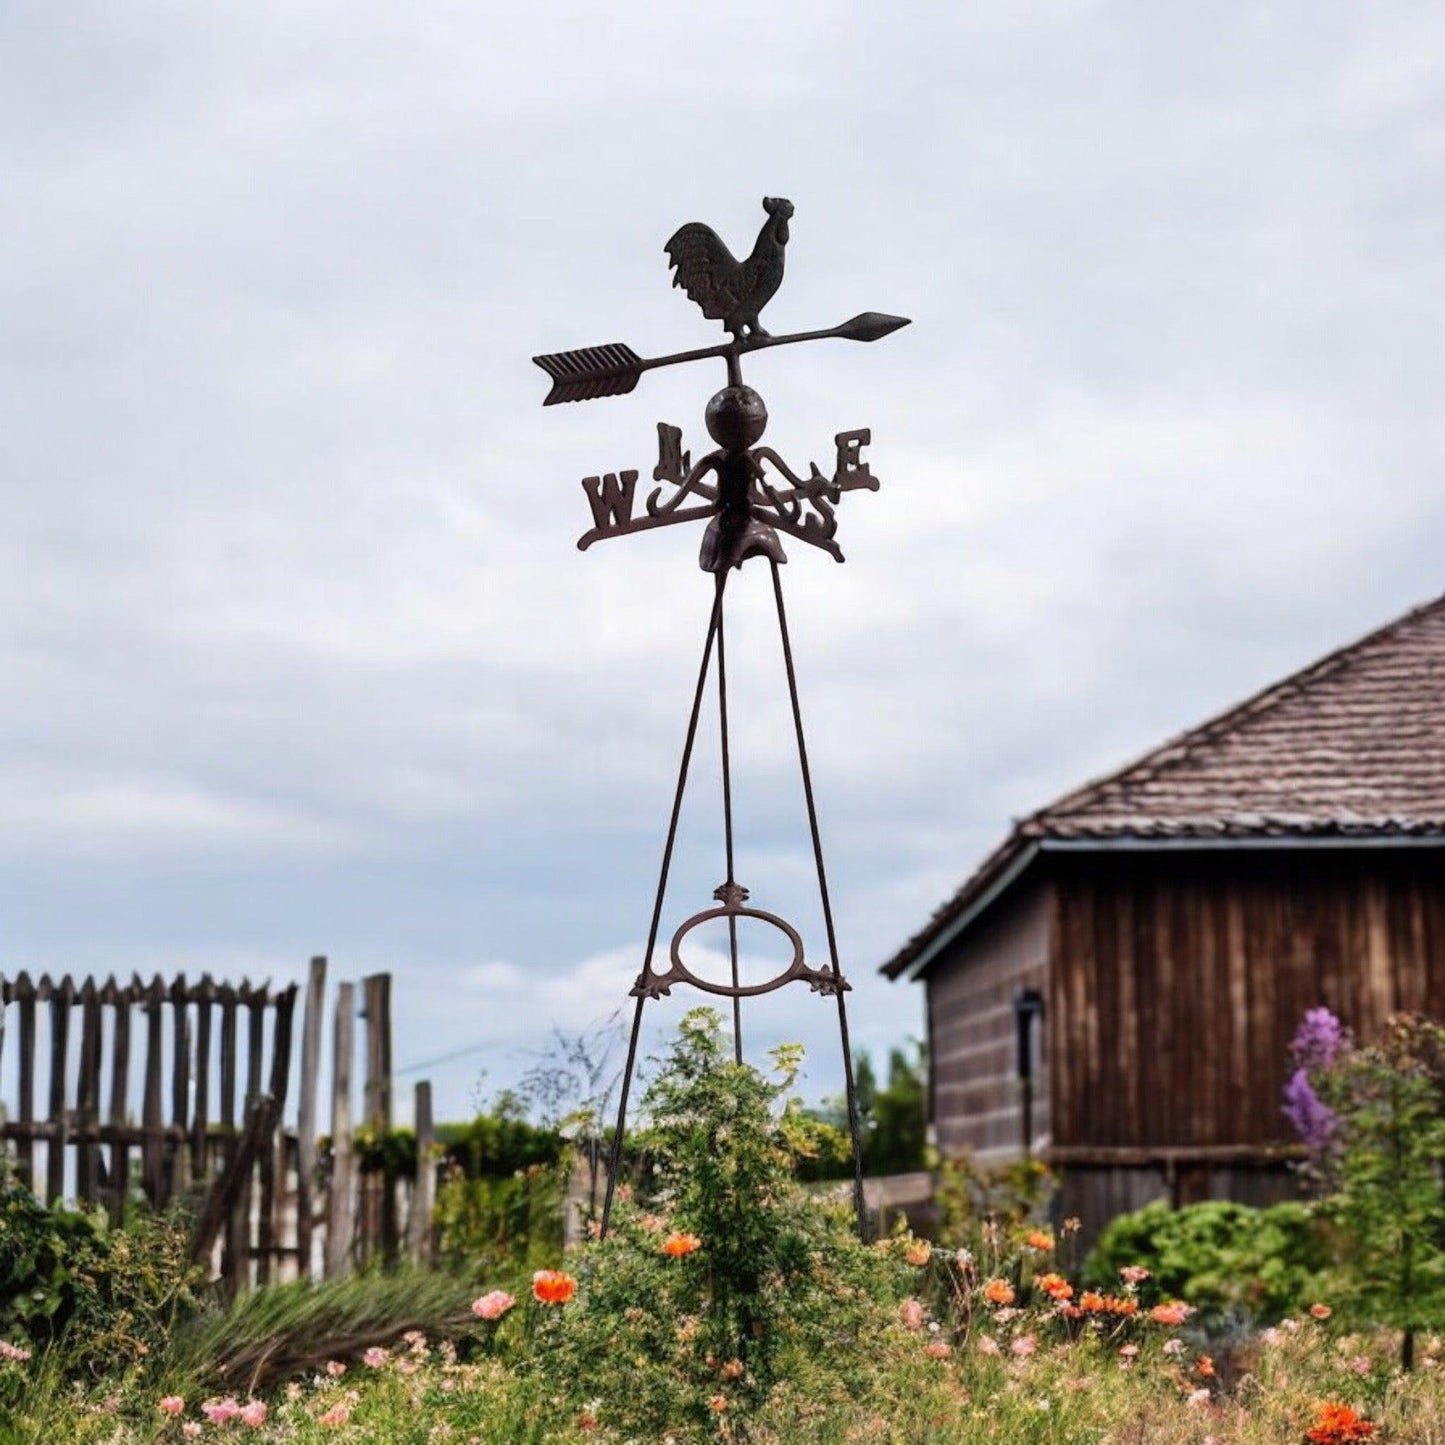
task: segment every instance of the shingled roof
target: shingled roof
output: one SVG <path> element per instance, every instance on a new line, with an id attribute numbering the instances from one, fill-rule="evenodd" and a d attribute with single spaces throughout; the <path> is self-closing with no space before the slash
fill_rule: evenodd
<path id="1" fill-rule="evenodd" d="M 1445 600 L 1442 596 L 1322 659 L 1108 776 L 1085 785 L 1018 822 L 1007 839 L 880 971 L 894 979 L 931 953 L 935 942 L 1009 885 L 1047 847 L 1237 840 L 1241 846 L 1267 841 L 1366 838 L 1385 841 L 1445 837 Z"/>

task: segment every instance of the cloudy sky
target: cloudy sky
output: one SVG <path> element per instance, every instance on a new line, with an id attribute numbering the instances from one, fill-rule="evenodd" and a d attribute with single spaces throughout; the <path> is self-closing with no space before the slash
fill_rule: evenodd
<path id="1" fill-rule="evenodd" d="M 293 978 L 319 952 L 340 976 L 395 972 L 398 1063 L 434 1080 L 444 1116 L 517 1076 L 554 1025 L 578 1029 L 622 1006 L 640 954 L 710 591 L 685 528 L 574 550 L 587 521 L 582 475 L 653 464 L 657 421 L 681 424 L 695 450 L 718 367 L 652 374 L 631 397 L 545 410 L 533 353 L 618 340 L 649 355 L 722 339 L 670 282 L 661 245 L 680 222 L 702 218 L 745 251 L 773 194 L 795 201 L 787 280 L 764 319 L 773 331 L 825 327 L 866 308 L 911 315 L 915 325 L 870 348 L 836 342 L 758 356 L 747 369 L 773 414 L 768 440 L 794 463 L 829 463 L 834 432 L 869 424 L 881 493 L 849 496 L 840 516 L 846 567 L 794 545 L 785 578 L 857 1042 L 877 1052 L 921 1030 L 921 996 L 874 973 L 1019 814 L 1445 588 L 1445 14 L 1436 3 L 766 3 L 298 4 L 78 3 L 0 8 L 0 970 L 179 971 Z M 730 650 L 741 881 L 821 944 L 764 569 L 737 577 Z M 704 733 L 668 919 L 704 906 L 722 874 L 715 735 Z M 814 1096 L 839 1086 L 834 1011 L 800 986 L 750 1007 L 749 1047 L 806 1039 Z"/>

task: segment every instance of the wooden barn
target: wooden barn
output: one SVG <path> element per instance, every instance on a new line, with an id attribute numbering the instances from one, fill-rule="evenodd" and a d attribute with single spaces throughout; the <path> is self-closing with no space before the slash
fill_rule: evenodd
<path id="1" fill-rule="evenodd" d="M 1326 1004 L 1365 1038 L 1392 1011 L 1409 1008 L 1445 1018 L 1445 598 L 1421 607 L 1139 759 L 1027 816 L 881 971 L 894 980 L 921 980 L 927 992 L 931 1117 L 939 1148 L 997 1162 L 1033 1150 L 1063 1172 L 1062 1213 L 1080 1215 L 1092 1232 L 1114 1213 L 1165 1195 L 1180 1203 L 1216 1196 L 1262 1203 L 1292 1192 L 1289 1127 L 1280 1113 L 1288 1043 L 1305 1009 Z"/>

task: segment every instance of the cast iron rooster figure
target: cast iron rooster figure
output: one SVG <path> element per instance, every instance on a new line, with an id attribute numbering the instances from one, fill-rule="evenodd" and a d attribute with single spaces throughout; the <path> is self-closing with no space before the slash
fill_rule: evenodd
<path id="1" fill-rule="evenodd" d="M 674 281 L 702 310 L 707 319 L 720 319 L 735 339 L 769 336 L 758 324 L 758 314 L 778 290 L 783 278 L 789 220 L 795 212 L 791 202 L 782 198 L 765 198 L 762 203 L 768 215 L 750 255 L 742 263 L 735 259 L 719 236 L 709 226 L 696 222 L 683 225 L 664 247 L 675 272 Z"/>

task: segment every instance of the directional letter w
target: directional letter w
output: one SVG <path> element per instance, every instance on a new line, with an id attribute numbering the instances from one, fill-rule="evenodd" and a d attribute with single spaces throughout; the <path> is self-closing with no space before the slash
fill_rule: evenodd
<path id="1" fill-rule="evenodd" d="M 635 486 L 639 475 L 636 470 L 625 470 L 620 475 L 609 473 L 600 478 L 595 476 L 584 478 L 582 482 L 592 513 L 595 527 L 600 531 L 625 525 L 631 518 Z"/>

